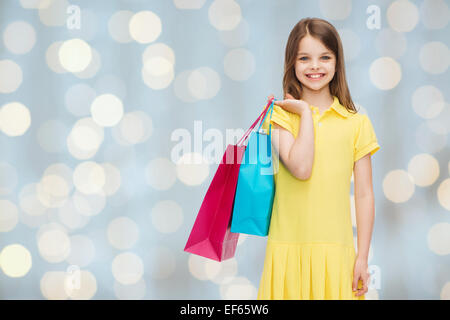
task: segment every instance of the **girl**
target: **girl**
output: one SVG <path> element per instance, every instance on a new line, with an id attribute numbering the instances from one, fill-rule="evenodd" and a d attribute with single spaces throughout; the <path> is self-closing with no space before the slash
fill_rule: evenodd
<path id="1" fill-rule="evenodd" d="M 348 299 L 363 300 L 368 289 L 368 254 L 374 218 L 374 198 L 372 186 L 371 157 L 380 147 L 370 120 L 367 115 L 358 113 L 352 101 L 346 81 L 343 50 L 339 34 L 331 24 L 324 20 L 316 18 L 306 18 L 299 21 L 290 33 L 286 47 L 283 86 L 285 100 L 275 101 L 271 120 L 272 126 L 272 142 L 275 152 L 281 160 L 275 176 L 276 189 L 263 269 L 258 292 L 258 299 Z M 354 195 L 356 211 L 357 239 L 357 255 L 354 245 L 350 205 L 350 191 L 352 172 L 354 179 Z M 266 117 L 262 128 L 268 130 L 270 117 Z"/>

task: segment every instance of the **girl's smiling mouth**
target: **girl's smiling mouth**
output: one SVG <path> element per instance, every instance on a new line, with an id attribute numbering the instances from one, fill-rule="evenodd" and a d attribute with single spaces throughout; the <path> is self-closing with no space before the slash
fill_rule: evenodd
<path id="1" fill-rule="evenodd" d="M 325 73 L 309 73 L 311 74 L 306 74 L 306 77 L 312 80 L 315 80 L 323 78 L 325 75 Z"/>

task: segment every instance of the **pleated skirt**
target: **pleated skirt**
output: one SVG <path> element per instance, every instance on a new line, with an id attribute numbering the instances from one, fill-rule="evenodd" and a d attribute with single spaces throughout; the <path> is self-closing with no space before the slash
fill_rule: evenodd
<path id="1" fill-rule="evenodd" d="M 268 240 L 266 250 L 264 265 L 257 296 L 257 300 L 365 300 L 365 295 L 355 296 L 356 291 L 352 291 L 353 271 L 355 259 L 355 247 L 336 243 L 296 243 Z M 362 287 L 361 279 L 358 284 L 358 288 Z"/>

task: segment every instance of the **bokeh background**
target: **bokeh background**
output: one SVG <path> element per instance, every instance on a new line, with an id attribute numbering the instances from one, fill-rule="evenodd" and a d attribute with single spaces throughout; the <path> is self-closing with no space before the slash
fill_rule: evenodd
<path id="1" fill-rule="evenodd" d="M 291 28 L 303 17 L 321 17 L 333 23 L 343 39 L 348 83 L 359 112 L 370 115 L 381 149 L 372 157 L 376 216 L 369 258 L 372 283 L 365 299 L 450 299 L 450 145 L 449 0 L 404 1 L 326 0 L 315 1 L 209 0 L 1 0 L 0 11 L 0 299 L 255 299 L 263 266 L 266 238 L 241 235 L 235 258 L 220 263 L 186 253 L 183 249 L 207 189 L 218 165 L 203 155 L 212 135 L 223 137 L 221 153 L 232 140 L 225 140 L 228 129 L 239 138 L 258 115 L 271 92 L 280 100 L 285 45 Z M 178 149 L 182 137 L 192 141 L 188 151 Z M 355 205 L 351 206 L 356 244 Z"/>

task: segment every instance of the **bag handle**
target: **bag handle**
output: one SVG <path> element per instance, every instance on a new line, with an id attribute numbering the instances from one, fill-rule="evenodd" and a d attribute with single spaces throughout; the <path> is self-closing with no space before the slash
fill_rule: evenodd
<path id="1" fill-rule="evenodd" d="M 271 112 L 270 112 L 269 129 L 269 137 L 271 134 L 271 124 L 270 119 L 271 121 L 272 116 L 274 101 L 276 101 L 276 99 L 271 99 L 271 103 L 270 108 Z M 268 112 L 267 111 L 262 121 L 261 122 L 259 127 L 257 131 L 260 131 L 261 127 L 264 122 Z"/>
<path id="2" fill-rule="evenodd" d="M 261 113 L 258 117 L 237 143 L 237 146 L 240 146 L 246 139 L 250 133 L 254 128 L 263 115 L 265 119 L 265 117 L 270 106 L 273 105 L 274 98 L 271 98 L 268 103 L 266 107 Z"/>

